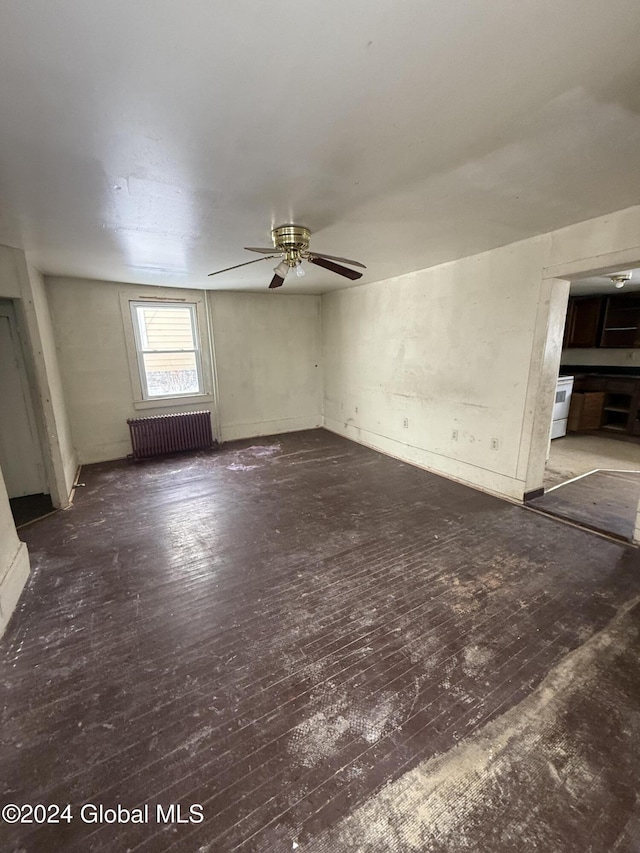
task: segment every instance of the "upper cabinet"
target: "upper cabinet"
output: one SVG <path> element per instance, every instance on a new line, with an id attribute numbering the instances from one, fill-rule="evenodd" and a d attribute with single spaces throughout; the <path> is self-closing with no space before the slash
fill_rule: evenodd
<path id="1" fill-rule="evenodd" d="M 616 348 L 627 348 L 640 347 L 640 294 L 632 293 L 605 297 L 574 297 L 569 300 L 564 343 L 565 348 L 589 348 L 593 347 Z"/>
<path id="2" fill-rule="evenodd" d="M 605 308 L 603 326 L 600 342 L 600 347 L 612 347 L 623 348 L 640 347 L 640 295 L 634 293 L 623 296 L 612 296 L 607 299 Z"/>
<path id="3" fill-rule="evenodd" d="M 564 346 L 568 348 L 591 348 L 599 345 L 602 318 L 605 297 L 576 297 L 570 299 L 568 309 L 565 331 L 565 339 Z"/>

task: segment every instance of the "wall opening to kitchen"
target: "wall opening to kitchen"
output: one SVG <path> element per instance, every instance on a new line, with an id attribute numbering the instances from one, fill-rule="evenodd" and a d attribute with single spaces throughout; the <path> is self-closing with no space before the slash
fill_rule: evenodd
<path id="1" fill-rule="evenodd" d="M 559 370 L 555 390 L 543 484 L 544 495 L 535 496 L 529 503 L 534 507 L 621 538 L 632 539 L 640 500 L 640 268 L 640 264 L 625 269 L 611 268 L 571 277 Z"/>

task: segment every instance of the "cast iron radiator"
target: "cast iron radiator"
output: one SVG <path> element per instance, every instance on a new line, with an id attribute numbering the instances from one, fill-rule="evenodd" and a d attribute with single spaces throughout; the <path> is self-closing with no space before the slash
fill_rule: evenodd
<path id="1" fill-rule="evenodd" d="M 210 411 L 198 411 L 193 412 L 156 416 L 127 420 L 130 430 L 133 453 L 128 457 L 134 460 L 144 459 L 180 451 L 209 448 L 214 444 L 212 433 Z"/>

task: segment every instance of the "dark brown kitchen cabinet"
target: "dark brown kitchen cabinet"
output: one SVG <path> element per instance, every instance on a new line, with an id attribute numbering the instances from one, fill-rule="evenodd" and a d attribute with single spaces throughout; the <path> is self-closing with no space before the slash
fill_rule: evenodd
<path id="1" fill-rule="evenodd" d="M 635 436 L 640 437 L 640 378 L 629 376 L 581 375 L 575 377 L 574 388 L 577 396 L 604 398 L 600 401 L 601 409 L 600 429 L 613 435 L 622 437 Z"/>
<path id="2" fill-rule="evenodd" d="M 604 305 L 604 297 L 574 297 L 569 302 L 566 325 L 564 347 L 569 348 L 589 348 L 598 346 L 599 342 Z"/>
<path id="3" fill-rule="evenodd" d="M 569 300 L 563 347 L 568 348 L 633 348 L 640 347 L 640 294 L 631 293 L 592 297 L 574 297 Z"/>
<path id="4" fill-rule="evenodd" d="M 634 293 L 621 296 L 614 296 L 607 298 L 600 342 L 600 347 L 617 348 L 627 348 L 640 347 L 640 296 Z"/>

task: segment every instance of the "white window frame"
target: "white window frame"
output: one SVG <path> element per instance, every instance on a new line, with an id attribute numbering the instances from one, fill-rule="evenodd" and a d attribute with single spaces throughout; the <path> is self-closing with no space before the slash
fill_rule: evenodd
<path id="1" fill-rule="evenodd" d="M 174 295 L 153 297 L 140 296 L 133 298 L 130 293 L 120 291 L 121 312 L 124 324 L 125 340 L 128 356 L 134 408 L 139 409 L 159 408 L 168 410 L 190 404 L 210 403 L 214 401 L 212 391 L 213 381 L 209 355 L 210 351 L 207 318 L 204 300 L 199 298 L 182 299 Z M 147 306 L 190 307 L 196 347 L 196 360 L 199 384 L 202 393 L 165 396 L 149 396 L 147 389 L 139 330 L 135 309 L 138 305 Z M 176 349 L 168 352 L 178 352 Z"/>

